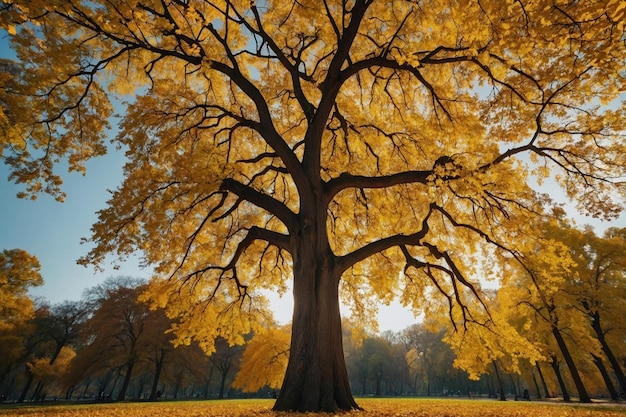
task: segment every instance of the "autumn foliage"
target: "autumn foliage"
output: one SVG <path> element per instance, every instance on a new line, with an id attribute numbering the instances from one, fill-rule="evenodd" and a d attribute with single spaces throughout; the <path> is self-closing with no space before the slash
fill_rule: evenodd
<path id="1" fill-rule="evenodd" d="M 28 288 L 44 284 L 40 273 L 40 266 L 39 262 L 35 256 L 21 249 L 13 249 L 11 250 L 3 250 L 0 255 L 0 331 L 10 331 L 20 326 L 23 326 L 27 320 L 33 317 L 34 313 L 34 307 L 31 299 L 28 294 Z"/>
<path id="2" fill-rule="evenodd" d="M 528 271 L 539 293 L 550 291 L 534 275 L 552 276 L 561 246 L 541 236 L 541 222 L 553 220 L 555 202 L 536 185 L 550 181 L 583 213 L 614 219 L 623 204 L 626 160 L 624 133 L 625 6 L 622 0 L 578 1 L 301 0 L 297 1 L 202 0 L 2 1 L 1 26 L 9 33 L 18 58 L 2 76 L 7 87 L 0 91 L 3 159 L 12 167 L 11 179 L 25 185 L 24 196 L 46 192 L 63 199 L 57 163 L 66 159 L 70 170 L 83 170 L 87 160 L 105 152 L 110 119 L 119 106 L 119 129 L 113 141 L 128 157 L 123 181 L 99 215 L 90 240 L 94 247 L 80 262 L 99 266 L 111 253 L 122 259 L 137 251 L 157 271 L 146 297 L 178 320 L 173 328 L 181 344 L 197 341 L 209 353 L 218 337 L 237 345 L 249 332 L 260 332 L 270 321 L 261 289 L 282 292 L 291 284 L 295 300 L 288 367 L 275 410 L 333 411 L 359 408 L 350 392 L 343 351 L 339 298 L 364 322 L 374 315 L 378 301 L 388 301 L 399 293 L 403 303 L 420 313 L 439 317 L 444 311 L 456 332 L 478 325 L 491 330 L 499 319 L 489 311 L 490 297 L 481 287 L 484 280 L 503 281 L 502 271 Z M 526 349 L 509 357 L 513 371 L 521 359 L 535 360 L 539 355 Z M 513 326 L 507 327 L 506 350 L 518 342 Z M 556 338 L 558 327 L 552 314 L 547 326 Z M 551 257 L 537 260 L 536 249 L 541 247 Z M 539 308 L 554 309 L 550 299 Z"/>
<path id="3" fill-rule="evenodd" d="M 625 414 L 623 407 L 604 406 L 588 407 L 578 407 L 550 404 L 512 403 L 501 403 L 489 401 L 455 400 L 385 399 L 363 399 L 362 403 L 365 409 L 357 413 L 361 417 L 429 417 L 433 416 L 444 417 L 519 417 L 532 415 L 539 417 L 621 417 Z M 146 403 L 108 405 L 88 405 L 41 407 L 24 407 L 18 410 L 6 409 L 0 411 L 0 415 L 8 417 L 24 416 L 29 417 L 49 416 L 52 412 L 57 417 L 73 416 L 79 414 L 86 417 L 111 417 L 115 416 L 136 417 L 149 415 L 158 416 L 163 415 L 175 417 L 181 416 L 190 417 L 210 416 L 233 417 L 261 417 L 265 416 L 284 417 L 299 417 L 303 413 L 270 412 L 271 402 L 267 400 L 235 400 L 233 401 L 209 402 Z M 356 414 L 355 413 L 336 413 L 335 416 L 351 416 Z"/>
<path id="4" fill-rule="evenodd" d="M 255 335 L 247 344 L 241 362 L 241 368 L 233 383 L 234 387 L 242 389 L 243 392 L 256 392 L 267 386 L 274 390 L 280 389 L 289 357 L 289 343 L 290 329 L 282 327 L 274 327 Z"/>

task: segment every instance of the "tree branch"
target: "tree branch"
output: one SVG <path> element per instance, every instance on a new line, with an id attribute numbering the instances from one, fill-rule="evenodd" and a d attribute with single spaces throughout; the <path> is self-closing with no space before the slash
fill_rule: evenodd
<path id="1" fill-rule="evenodd" d="M 409 184 L 413 183 L 426 184 L 430 175 L 432 174 L 433 170 L 423 170 L 421 171 L 407 171 L 389 175 L 373 177 L 354 175 L 343 173 L 338 177 L 330 180 L 326 183 L 326 196 L 329 202 L 336 195 L 342 191 L 349 188 L 358 188 L 362 189 L 367 188 L 384 188 L 402 184 Z"/>
<path id="2" fill-rule="evenodd" d="M 428 212 L 422 221 L 421 230 L 410 235 L 396 235 L 374 241 L 359 248 L 352 252 L 337 258 L 336 263 L 338 271 L 342 272 L 361 261 L 369 257 L 393 247 L 407 245 L 419 245 L 421 240 L 426 236 L 429 230 L 428 221 L 434 210 L 434 204 L 431 204 Z"/>
<path id="3" fill-rule="evenodd" d="M 220 191 L 228 191 L 274 215 L 292 232 L 297 229 L 297 220 L 296 216 L 289 208 L 279 201 L 266 194 L 264 194 L 231 178 L 226 178 L 220 187 Z"/>

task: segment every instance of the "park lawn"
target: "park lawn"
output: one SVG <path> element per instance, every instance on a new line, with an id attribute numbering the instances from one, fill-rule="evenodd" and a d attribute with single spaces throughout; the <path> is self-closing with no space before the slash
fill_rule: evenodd
<path id="1" fill-rule="evenodd" d="M 603 405 L 555 404 L 536 402 L 501 402 L 489 400 L 397 398 L 382 399 L 366 398 L 357 401 L 365 410 L 348 413 L 324 414 L 328 416 L 343 415 L 353 417 L 401 417 L 405 416 L 426 417 L 605 417 L 626 417 L 626 405 Z M 36 405 L 6 406 L 0 407 L 0 417 L 26 416 L 31 417 L 154 417 L 160 416 L 169 417 L 285 417 L 309 415 L 314 413 L 271 413 L 272 400 L 255 400 L 186 401 L 176 402 L 149 402 L 65 405 Z"/>

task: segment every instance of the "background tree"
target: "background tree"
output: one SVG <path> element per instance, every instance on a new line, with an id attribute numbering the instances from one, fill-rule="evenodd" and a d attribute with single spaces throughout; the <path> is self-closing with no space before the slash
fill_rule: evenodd
<path id="1" fill-rule="evenodd" d="M 618 211 L 624 173 L 623 105 L 609 106 L 624 89 L 624 9 L 617 0 L 555 4 L 550 0 L 515 2 L 416 2 L 404 0 L 298 1 L 201 0 L 162 2 L 147 0 L 33 2 L 4 0 L 0 24 L 9 31 L 23 68 L 14 83 L 18 120 L 15 134 L 26 146 L 4 142 L 3 155 L 16 182 L 26 184 L 26 195 L 45 190 L 59 196 L 60 181 L 53 162 L 66 157 L 72 170 L 83 170 L 85 160 L 105 152 L 104 135 L 114 93 L 130 97 L 115 143 L 126 149 L 125 178 L 92 230 L 95 247 L 82 261 L 98 264 L 112 251 L 123 257 L 139 249 L 164 279 L 153 284 L 154 301 L 182 318 L 176 329 L 181 339 L 195 337 L 208 352 L 219 334 L 234 344 L 256 327 L 264 307 L 255 290 L 262 288 L 284 290 L 286 278 L 293 279 L 294 305 L 290 359 L 275 410 L 332 410 L 358 408 L 350 392 L 343 354 L 338 294 L 357 311 L 371 313 L 371 299 L 389 300 L 400 286 L 405 301 L 419 310 L 426 295 L 440 294 L 447 303 L 460 305 L 462 321 L 471 321 L 470 300 L 479 297 L 472 268 L 475 253 L 522 250 L 535 218 L 549 202 L 532 191 L 529 172 L 543 179 L 555 172 L 558 184 L 589 213 L 610 217 Z"/>
<path id="2" fill-rule="evenodd" d="M 106 280 L 102 285 L 93 288 L 90 292 L 91 302 L 98 307 L 85 325 L 87 333 L 91 339 L 89 345 L 81 353 L 86 357 L 86 361 L 101 367 L 102 365 L 117 370 L 123 379 L 117 394 L 117 400 L 124 400 L 136 365 L 145 358 L 141 356 L 146 327 L 146 320 L 149 310 L 146 304 L 138 301 L 139 296 L 145 288 L 140 281 L 128 278 L 120 278 Z"/>
<path id="3" fill-rule="evenodd" d="M 38 380 L 32 395 L 33 398 L 43 398 L 46 380 L 58 380 L 66 372 L 75 356 L 74 346 L 80 335 L 80 328 L 88 313 L 86 306 L 79 302 L 66 301 L 51 307 L 42 305 L 39 309 L 40 313 L 36 318 L 36 332 L 40 335 L 42 343 L 45 347 L 42 351 L 42 356 L 33 362 L 41 372 L 33 372 L 34 376 L 44 375 Z M 61 353 L 64 353 L 61 364 L 56 363 Z"/>
<path id="4" fill-rule="evenodd" d="M 382 394 L 381 386 L 384 378 L 388 376 L 391 371 L 391 351 L 389 342 L 381 337 L 369 337 L 364 340 L 361 349 L 361 355 L 357 360 L 365 365 L 365 372 L 363 376 L 365 384 L 363 388 L 364 393 L 368 392 L 366 387 L 367 383 L 371 381 L 374 387 L 373 392 L 374 396 L 380 397 Z"/>
<path id="5" fill-rule="evenodd" d="M 239 370 L 239 366 L 244 349 L 241 345 L 230 346 L 225 339 L 220 337 L 215 342 L 215 350 L 209 359 L 217 372 L 219 380 L 219 384 L 218 399 L 223 399 L 225 395 L 225 389 L 227 385 L 232 385 L 230 383 Z"/>
<path id="6" fill-rule="evenodd" d="M 522 375 L 520 364 L 529 361 L 533 363 L 542 358 L 541 352 L 519 332 L 515 322 L 516 318 L 511 312 L 515 310 L 515 305 L 511 305 L 512 301 L 508 294 L 504 291 L 489 292 L 489 314 L 484 314 L 474 322 L 467 323 L 462 330 L 454 330 L 449 324 L 444 341 L 449 344 L 455 354 L 454 366 L 467 372 L 472 380 L 478 380 L 482 374 L 492 374 L 495 378 L 500 396 L 500 400 L 506 400 L 506 393 L 504 389 L 504 379 L 510 379 L 514 394 L 517 400 L 517 391 L 513 375 Z"/>
<path id="7" fill-rule="evenodd" d="M 173 322 L 167 317 L 162 309 L 148 311 L 146 320 L 145 331 L 145 338 L 143 343 L 147 361 L 152 363 L 153 367 L 152 372 L 152 381 L 148 399 L 153 400 L 157 399 L 159 390 L 159 384 L 162 372 L 166 366 L 172 360 L 172 356 L 177 354 L 174 344 L 174 335 L 169 330 Z"/>
<path id="8" fill-rule="evenodd" d="M 37 300 L 35 307 L 34 317 L 29 322 L 26 327 L 30 329 L 23 341 L 25 349 L 20 361 L 21 374 L 19 379 L 18 379 L 21 391 L 16 401 L 21 403 L 27 400 L 35 400 L 39 399 L 39 393 L 37 389 L 41 381 L 37 381 L 33 365 L 37 363 L 49 363 L 54 352 L 55 343 L 51 340 L 47 330 L 47 325 L 50 314 L 50 307 L 44 300 Z M 33 382 L 37 382 L 32 392 Z"/>
<path id="9" fill-rule="evenodd" d="M 414 392 L 429 396 L 443 393 L 443 380 L 447 371 L 451 366 L 454 359 L 454 354 L 447 344 L 443 342 L 446 330 L 442 328 L 439 332 L 432 331 L 424 324 L 415 324 L 403 330 L 401 335 L 407 350 L 406 359 L 414 381 Z"/>
<path id="10" fill-rule="evenodd" d="M 604 356 L 610 365 L 617 379 L 621 392 L 626 392 L 626 377 L 622 366 L 609 339 L 611 333 L 617 333 L 623 336 L 626 324 L 623 312 L 623 301 L 626 296 L 626 234 L 624 229 L 608 229 L 603 237 L 596 236 L 592 230 L 580 231 L 575 229 L 563 227 L 556 237 L 560 238 L 569 248 L 576 265 L 571 274 L 566 275 L 567 283 L 564 290 L 575 297 L 575 306 L 581 310 L 588 319 L 595 337 L 599 343 Z M 602 372 L 603 361 L 600 356 L 592 352 L 594 360 Z M 607 385 L 611 384 L 609 378 Z"/>
<path id="11" fill-rule="evenodd" d="M 266 386 L 273 390 L 278 390 L 282 385 L 283 380 L 289 356 L 289 339 L 291 329 L 287 326 L 281 327 L 273 327 L 253 336 L 250 341 L 246 344 L 241 361 L 240 369 L 233 383 L 233 387 L 242 389 L 243 392 L 255 392 Z"/>
<path id="12" fill-rule="evenodd" d="M 68 370 L 72 361 L 76 355 L 72 348 L 64 345 L 54 359 L 47 357 L 42 357 L 28 363 L 30 371 L 38 382 L 36 387 L 32 394 L 31 398 L 39 401 L 43 401 L 47 398 L 62 398 L 65 392 L 65 388 L 62 384 L 63 376 Z"/>
<path id="13" fill-rule="evenodd" d="M 0 361 L 0 394 L 9 397 L 15 388 L 15 368 L 19 367 L 31 353 L 28 349 L 32 346 L 28 342 L 36 328 L 31 322 L 27 322 L 19 326 L 11 329 L 0 330 L 0 357 L 2 357 L 2 361 Z"/>
<path id="14" fill-rule="evenodd" d="M 561 357 L 565 363 L 576 388 L 581 402 L 590 402 L 590 396 L 583 380 L 584 373 L 577 369 L 586 362 L 575 360 L 575 353 L 581 350 L 587 354 L 598 351 L 597 343 L 590 337 L 589 330 L 585 325 L 587 321 L 574 306 L 576 301 L 572 296 L 565 291 L 567 278 L 573 271 L 576 265 L 571 256 L 568 247 L 561 241 L 555 240 L 553 232 L 559 226 L 557 221 L 550 223 L 545 223 L 540 227 L 546 237 L 536 240 L 534 250 L 517 254 L 520 269 L 517 273 L 510 270 L 507 283 L 500 291 L 505 294 L 503 299 L 508 299 L 517 304 L 519 315 L 528 321 L 523 325 L 530 336 L 530 340 L 536 340 L 544 346 L 549 346 L 546 350 L 558 379 L 565 399 L 570 399 L 565 385 L 560 378 L 558 364 Z M 546 337 L 550 338 L 554 343 L 547 342 Z M 574 350 L 570 349 L 573 345 L 578 347 Z"/>

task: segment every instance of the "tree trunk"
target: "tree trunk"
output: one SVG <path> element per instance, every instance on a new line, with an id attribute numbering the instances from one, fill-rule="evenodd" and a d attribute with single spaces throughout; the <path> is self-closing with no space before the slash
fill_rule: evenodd
<path id="1" fill-rule="evenodd" d="M 28 367 L 26 365 L 27 375 L 27 380 L 24 388 L 23 389 L 21 394 L 17 401 L 17 403 L 22 403 L 25 401 L 27 394 L 30 389 L 31 386 L 34 379 L 34 377 L 32 373 Z"/>
<path id="2" fill-rule="evenodd" d="M 514 378 L 512 374 L 508 374 L 513 388 L 514 396 L 514 401 L 519 401 L 519 396 L 517 384 L 515 382 Z"/>
<path id="3" fill-rule="evenodd" d="M 367 380 L 366 378 L 362 378 L 361 381 L 361 386 L 362 390 L 361 391 L 361 395 L 366 395 L 367 385 Z"/>
<path id="4" fill-rule="evenodd" d="M 220 386 L 218 395 L 218 399 L 222 399 L 224 398 L 224 394 L 227 375 L 230 368 L 230 365 L 227 366 L 220 370 L 221 371 L 220 378 Z"/>
<path id="5" fill-rule="evenodd" d="M 537 398 L 539 399 L 543 398 L 542 397 L 540 389 L 536 376 L 534 372 L 532 372 L 532 377 L 535 387 L 537 394 Z"/>
<path id="6" fill-rule="evenodd" d="M 155 400 L 157 397 L 158 385 L 166 354 L 166 350 L 161 350 L 160 354 L 155 359 L 155 373 L 149 397 L 149 400 Z"/>
<path id="7" fill-rule="evenodd" d="M 71 400 L 71 399 L 73 395 L 74 389 L 75 391 L 75 385 L 68 387 L 66 391 L 64 399 L 67 400 Z"/>
<path id="8" fill-rule="evenodd" d="M 580 375 L 578 371 L 574 361 L 569 351 L 563 338 L 561 333 L 557 327 L 553 326 L 552 328 L 552 332 L 556 340 L 565 361 L 567 365 L 579 395 L 579 401 L 583 403 L 587 403 L 591 402 L 590 396 L 587 392 Z"/>
<path id="9" fill-rule="evenodd" d="M 338 294 L 340 273 L 335 270 L 334 259 L 326 238 L 326 225 L 323 221 L 323 227 L 318 227 L 316 233 L 304 227 L 302 233 L 297 239 L 294 257 L 294 309 L 290 351 L 290 356 L 283 384 L 273 409 L 277 411 L 295 411 L 330 412 L 341 410 L 359 409 L 351 394 L 342 345 L 342 333 Z"/>
<path id="10" fill-rule="evenodd" d="M 536 362 L 536 368 L 544 389 L 546 399 L 551 397 L 547 384 L 540 366 L 539 362 Z"/>
<path id="11" fill-rule="evenodd" d="M 506 401 L 506 395 L 505 395 L 503 383 L 500 375 L 499 368 L 496 361 L 493 361 L 493 365 L 500 393 L 499 398 L 500 401 Z"/>
<path id="12" fill-rule="evenodd" d="M 612 380 L 601 358 L 593 354 L 592 355 L 594 364 L 595 364 L 602 376 L 610 396 L 613 401 L 618 401 L 619 397 Z"/>
<path id="13" fill-rule="evenodd" d="M 571 401 L 570 400 L 570 397 L 566 386 L 562 376 L 559 368 L 559 364 L 556 358 L 557 357 L 552 357 L 552 359 L 550 363 L 554 371 L 560 387 L 563 396 L 563 400 L 567 402 Z"/>
<path id="14" fill-rule="evenodd" d="M 87 392 L 88 389 L 91 383 L 91 381 L 89 378 L 86 383 L 82 393 L 79 398 L 79 399 L 86 398 Z M 98 391 L 98 399 L 100 399 L 100 392 L 102 391 Z"/>
<path id="15" fill-rule="evenodd" d="M 380 397 L 382 396 L 381 385 L 381 376 L 377 373 L 375 376 L 375 397 Z"/>
<path id="16" fill-rule="evenodd" d="M 134 367 L 134 360 L 130 360 L 127 365 L 126 368 L 126 372 L 124 378 L 123 384 L 117 398 L 118 401 L 123 401 L 125 398 L 128 387 L 131 379 L 133 367 Z"/>
<path id="17" fill-rule="evenodd" d="M 596 334 L 597 338 L 601 345 L 602 349 L 612 368 L 616 376 L 620 386 L 622 392 L 626 393 L 626 377 L 622 368 L 619 362 L 613 353 L 608 344 L 603 330 L 600 321 L 600 317 L 598 312 L 592 316 L 592 327 Z"/>
<path id="18" fill-rule="evenodd" d="M 44 383 L 43 380 L 39 379 L 33 392 L 31 396 L 31 402 L 35 401 L 39 401 L 40 399 L 41 391 L 42 393 Z"/>
<path id="19" fill-rule="evenodd" d="M 210 393 L 212 374 L 213 376 L 214 365 L 211 364 L 210 368 L 209 366 L 209 374 L 206 381 L 205 388 L 205 392 L 204 397 L 205 399 L 209 399 L 210 397 Z"/>
<path id="20" fill-rule="evenodd" d="M 486 378 L 485 379 L 487 384 L 488 398 L 496 398 L 496 391 L 493 384 L 493 378 L 491 374 L 488 374 Z"/>

